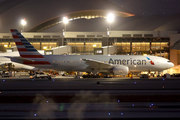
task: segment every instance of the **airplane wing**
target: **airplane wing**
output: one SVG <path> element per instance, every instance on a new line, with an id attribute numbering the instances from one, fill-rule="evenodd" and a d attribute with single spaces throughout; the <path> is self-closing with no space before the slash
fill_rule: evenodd
<path id="1" fill-rule="evenodd" d="M 105 69 L 109 69 L 113 67 L 113 65 L 111 64 L 106 63 L 99 61 L 91 59 L 81 59 L 86 62 L 87 65 L 89 65 L 88 69 L 89 68 L 99 68 L 102 69 L 100 68 Z"/>

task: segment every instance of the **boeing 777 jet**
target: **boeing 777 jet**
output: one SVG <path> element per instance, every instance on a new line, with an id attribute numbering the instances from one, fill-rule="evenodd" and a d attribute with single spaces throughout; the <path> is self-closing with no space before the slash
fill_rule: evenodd
<path id="1" fill-rule="evenodd" d="M 41 55 L 24 37 L 19 31 L 15 29 L 11 29 L 11 32 L 15 42 L 20 55 L 21 59 L 18 59 L 14 58 L 11 60 L 18 62 L 31 66 L 37 67 L 38 68 L 51 69 L 59 71 L 72 71 L 87 72 L 91 72 L 94 74 L 99 73 L 97 72 L 104 73 L 118 75 L 124 75 L 128 74 L 129 71 L 161 71 L 173 67 L 174 65 L 172 62 L 167 59 L 161 57 L 153 56 L 133 55 Z"/>

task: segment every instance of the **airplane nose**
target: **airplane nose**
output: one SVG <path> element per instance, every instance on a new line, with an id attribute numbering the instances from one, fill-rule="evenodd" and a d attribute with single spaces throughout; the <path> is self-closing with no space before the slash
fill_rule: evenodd
<path id="1" fill-rule="evenodd" d="M 171 63 L 171 67 L 174 67 L 174 65 L 175 64 Z"/>
<path id="2" fill-rule="evenodd" d="M 174 64 L 172 62 L 168 64 L 168 68 L 170 68 L 174 67 Z"/>

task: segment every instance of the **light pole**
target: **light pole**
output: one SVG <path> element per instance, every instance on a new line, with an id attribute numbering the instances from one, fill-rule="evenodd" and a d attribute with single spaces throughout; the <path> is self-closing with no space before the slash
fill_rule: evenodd
<path id="1" fill-rule="evenodd" d="M 108 40 L 107 38 L 108 50 L 107 49 L 108 52 L 107 53 L 109 54 L 109 46 L 108 41 L 111 31 L 111 24 L 114 20 L 114 14 L 110 13 L 109 13 L 106 18 L 107 18 L 107 20 L 109 24 L 109 25 L 107 29 Z"/>
<path id="2" fill-rule="evenodd" d="M 69 21 L 67 17 L 63 17 L 62 23 L 63 22 L 65 26 L 65 28 L 63 30 L 63 35 L 62 46 L 63 44 L 64 39 L 66 32 L 66 23 L 67 25 Z"/>
<path id="3" fill-rule="evenodd" d="M 22 23 L 23 28 L 21 32 L 24 32 L 24 26 L 26 25 L 26 21 L 25 18 L 21 20 L 21 25 Z"/>
<path id="4" fill-rule="evenodd" d="M 111 23 L 114 22 L 114 14 L 110 13 L 107 15 L 107 20 L 109 24 L 109 31 L 111 31 Z"/>
<path id="5" fill-rule="evenodd" d="M 65 37 L 66 29 L 66 23 L 67 25 L 69 21 L 67 17 L 63 17 L 63 22 L 65 25 L 64 31 L 64 35 Z"/>

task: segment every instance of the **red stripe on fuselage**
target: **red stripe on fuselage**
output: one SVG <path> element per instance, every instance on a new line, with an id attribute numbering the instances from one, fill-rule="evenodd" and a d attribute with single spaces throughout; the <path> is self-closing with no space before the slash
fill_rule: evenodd
<path id="1" fill-rule="evenodd" d="M 41 55 L 21 55 L 21 57 L 28 58 L 45 58 Z"/>

